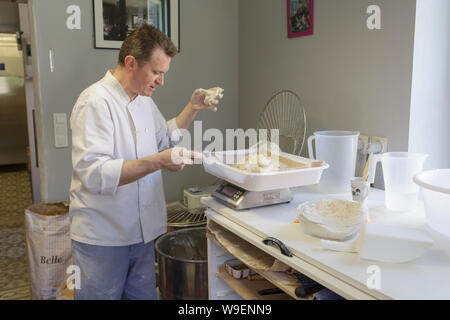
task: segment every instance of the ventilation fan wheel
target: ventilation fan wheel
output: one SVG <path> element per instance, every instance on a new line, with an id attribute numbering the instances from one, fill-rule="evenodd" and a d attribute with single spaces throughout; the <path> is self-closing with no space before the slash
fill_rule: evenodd
<path id="1" fill-rule="evenodd" d="M 302 101 L 294 92 L 287 90 L 283 90 L 271 97 L 266 105 L 264 110 L 260 117 L 257 129 L 267 129 L 267 140 L 274 143 L 276 138 L 271 136 L 271 129 L 279 129 L 279 134 L 278 138 L 281 151 L 296 155 L 300 155 L 304 146 L 306 133 L 306 115 Z"/>

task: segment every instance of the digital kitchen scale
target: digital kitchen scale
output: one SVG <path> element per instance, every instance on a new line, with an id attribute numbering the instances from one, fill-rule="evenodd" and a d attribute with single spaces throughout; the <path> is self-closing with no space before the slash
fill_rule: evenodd
<path id="1" fill-rule="evenodd" d="M 260 191 L 249 191 L 225 181 L 224 180 L 212 194 L 212 196 L 231 208 L 236 210 L 240 210 L 271 205 L 290 202 L 293 199 L 292 194 L 289 188 L 285 188 L 276 190 Z"/>

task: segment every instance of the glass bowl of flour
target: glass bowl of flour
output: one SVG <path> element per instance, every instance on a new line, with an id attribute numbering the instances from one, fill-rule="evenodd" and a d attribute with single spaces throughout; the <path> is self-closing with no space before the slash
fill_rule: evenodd
<path id="1" fill-rule="evenodd" d="M 297 209 L 297 214 L 300 221 L 300 225 L 304 233 L 318 238 L 339 241 L 345 241 L 352 238 L 358 234 L 367 217 L 367 212 L 363 208 L 359 202 L 334 199 L 324 199 L 305 202 L 299 205 Z"/>

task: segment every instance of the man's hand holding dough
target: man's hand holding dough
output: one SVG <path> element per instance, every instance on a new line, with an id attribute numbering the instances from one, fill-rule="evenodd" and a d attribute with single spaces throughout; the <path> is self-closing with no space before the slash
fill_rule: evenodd
<path id="1" fill-rule="evenodd" d="M 219 87 L 215 87 L 207 90 L 201 88 L 195 90 L 191 98 L 190 104 L 194 110 L 204 110 L 208 109 L 213 111 L 217 111 L 217 105 L 219 102 L 219 100 L 223 98 L 224 89 Z"/>

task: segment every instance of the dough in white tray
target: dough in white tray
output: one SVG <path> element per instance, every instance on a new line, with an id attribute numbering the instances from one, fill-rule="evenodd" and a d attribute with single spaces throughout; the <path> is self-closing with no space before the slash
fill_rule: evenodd
<path id="1" fill-rule="evenodd" d="M 251 154 L 245 158 L 244 163 L 239 163 L 233 166 L 234 167 L 241 170 L 254 173 L 269 172 L 280 171 L 281 163 L 262 154 Z"/>

